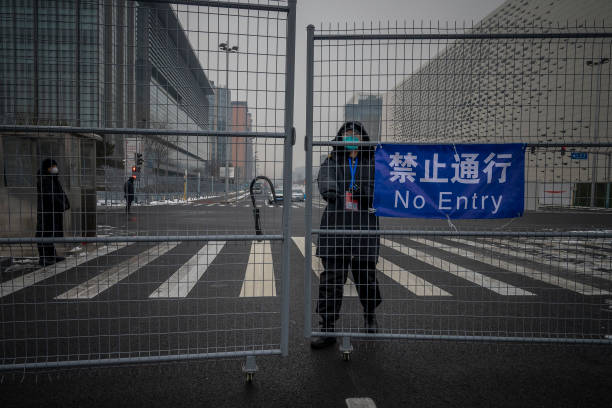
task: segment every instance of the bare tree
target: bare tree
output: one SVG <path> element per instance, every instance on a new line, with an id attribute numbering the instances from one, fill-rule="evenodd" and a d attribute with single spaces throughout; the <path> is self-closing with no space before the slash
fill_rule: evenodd
<path id="1" fill-rule="evenodd" d="M 164 164 L 166 168 L 166 180 L 168 176 L 167 164 L 168 166 L 169 147 L 159 136 L 150 136 L 145 137 L 143 141 L 145 153 L 145 157 L 147 157 L 151 160 L 153 167 L 153 171 L 155 179 L 155 194 L 157 195 L 160 184 L 159 179 L 162 167 Z"/>

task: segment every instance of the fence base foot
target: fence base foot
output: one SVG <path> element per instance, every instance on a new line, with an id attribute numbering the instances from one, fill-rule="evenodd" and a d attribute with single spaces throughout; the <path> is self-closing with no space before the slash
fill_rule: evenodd
<path id="1" fill-rule="evenodd" d="M 245 364 L 243 364 L 242 368 L 242 372 L 245 373 L 247 382 L 252 382 L 255 372 L 259 371 L 258 370 L 258 367 L 256 363 L 255 356 L 248 356 L 247 355 Z"/>
<path id="2" fill-rule="evenodd" d="M 339 349 L 342 353 L 342 357 L 344 361 L 348 361 L 350 360 L 350 356 L 353 350 L 353 347 L 350 340 L 350 337 L 342 337 L 342 341 L 340 347 L 339 345 Z"/>

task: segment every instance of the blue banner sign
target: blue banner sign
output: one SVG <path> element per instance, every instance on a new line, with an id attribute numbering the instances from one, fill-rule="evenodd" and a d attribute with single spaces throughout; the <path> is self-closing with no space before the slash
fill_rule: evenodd
<path id="1" fill-rule="evenodd" d="M 580 160 L 586 160 L 588 157 L 588 153 L 586 152 L 571 152 L 571 159 Z"/>
<path id="2" fill-rule="evenodd" d="M 522 216 L 524 209 L 524 144 L 467 144 L 445 145 L 413 145 L 381 144 L 376 147 L 375 162 L 375 179 L 374 206 L 377 216 L 425 218 L 505 218 Z"/>

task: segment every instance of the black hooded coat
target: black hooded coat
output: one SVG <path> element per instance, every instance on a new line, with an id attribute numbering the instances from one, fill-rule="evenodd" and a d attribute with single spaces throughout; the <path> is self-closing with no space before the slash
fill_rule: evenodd
<path id="1" fill-rule="evenodd" d="M 41 167 L 37 174 L 37 220 L 36 235 L 40 237 L 59 237 L 63 236 L 63 213 L 70 208 L 68 199 L 59 181 L 58 175 L 49 173 L 48 168 L 58 165 L 53 159 L 45 159 L 42 163 Z"/>
<path id="2" fill-rule="evenodd" d="M 349 191 L 351 180 L 351 174 L 349 160 L 349 151 L 343 146 L 334 146 L 331 153 L 321 165 L 317 180 L 320 193 L 328 202 L 321 219 L 320 229 L 373 230 L 379 230 L 379 220 L 369 209 L 372 205 L 374 190 L 374 150 L 373 146 L 359 147 L 357 159 L 357 172 L 355 176 L 355 182 L 359 189 L 352 195 L 359 203 L 357 211 L 345 210 L 345 192 Z M 355 256 L 366 262 L 372 262 L 377 263 L 380 249 L 380 235 L 336 235 L 320 233 L 318 238 L 316 255 L 320 257 L 339 256 Z M 354 125 L 360 132 L 362 141 L 370 141 L 369 137 L 359 122 L 347 122 L 340 129 L 333 141 L 342 141 L 342 137 L 347 126 Z M 331 194 L 336 196 L 335 200 L 326 199 Z"/>

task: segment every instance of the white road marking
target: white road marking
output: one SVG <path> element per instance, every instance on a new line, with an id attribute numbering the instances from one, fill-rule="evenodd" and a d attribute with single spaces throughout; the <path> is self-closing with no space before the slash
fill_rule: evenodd
<path id="1" fill-rule="evenodd" d="M 499 268 L 503 269 L 537 280 L 547 283 L 551 285 L 557 286 L 585 295 L 608 295 L 611 294 L 607 291 L 547 273 L 498 259 L 494 259 L 490 256 L 485 255 L 475 252 L 460 248 L 452 247 L 448 245 L 425 239 L 410 237 L 411 240 L 442 249 L 447 252 L 449 252 Z"/>
<path id="2" fill-rule="evenodd" d="M 254 241 L 251 245 L 251 249 L 244 279 L 239 297 L 271 297 L 276 296 L 276 292 L 274 271 L 272 255 L 271 249 L 269 241 L 258 242 Z"/>
<path id="3" fill-rule="evenodd" d="M 407 271 L 395 264 L 382 257 L 380 257 L 376 268 L 382 273 L 401 285 L 409 291 L 417 296 L 452 296 L 451 294 L 423 279 Z"/>
<path id="4" fill-rule="evenodd" d="M 134 256 L 116 265 L 81 284 L 57 296 L 55 299 L 91 299 L 100 294 L 146 265 L 163 255 L 178 245 L 178 242 L 165 242 L 151 248 L 143 253 Z"/>
<path id="5" fill-rule="evenodd" d="M 348 297 L 357 297 L 358 295 L 355 285 L 351 278 L 349 277 L 346 284 L 344 286 L 343 292 L 343 296 Z M 319 257 L 313 256 L 312 259 L 312 268 L 315 275 L 319 278 L 324 269 L 321 261 Z M 305 237 L 291 237 L 303 256 L 305 257 Z M 312 253 L 314 254 L 316 251 L 316 246 L 313 242 L 312 247 Z"/>
<path id="6" fill-rule="evenodd" d="M 451 262 L 445 260 L 427 253 L 381 237 L 381 244 L 398 251 L 406 255 L 428 264 L 451 274 L 485 288 L 503 296 L 533 296 L 534 294 L 530 292 L 498 280 L 479 273 Z"/>
<path id="7" fill-rule="evenodd" d="M 365 397 L 367 398 L 346 398 L 345 401 L 347 408 L 376 408 L 376 404 L 374 402 L 371 398 Z"/>
<path id="8" fill-rule="evenodd" d="M 239 195 L 236 199 L 236 196 L 234 196 L 234 200 L 238 199 L 239 200 L 244 198 L 248 196 L 250 196 L 250 191 L 247 191 L 247 192 L 240 196 Z M 240 191 L 241 193 L 245 191 L 246 190 L 242 190 Z"/>
<path id="9" fill-rule="evenodd" d="M 216 203 L 211 203 L 209 204 L 205 205 L 208 207 L 210 207 L 216 205 Z"/>
<path id="10" fill-rule="evenodd" d="M 210 241 L 205 245 L 191 258 L 184 264 L 149 296 L 151 298 L 177 298 L 186 297 L 205 273 L 208 268 L 225 245 L 226 241 Z"/>
<path id="11" fill-rule="evenodd" d="M 610 253 L 612 253 L 612 243 L 608 243 L 597 239 L 586 241 L 571 240 L 565 239 L 561 240 L 555 239 L 550 240 L 546 239 L 547 240 L 536 240 L 535 242 L 548 248 L 558 251 L 562 248 L 567 251 L 577 253 L 581 255 L 585 253 L 589 255 L 600 255 L 606 257 L 610 257 Z M 580 245 L 581 249 L 577 249 Z M 599 244 L 603 245 L 603 247 L 598 245 Z"/>
<path id="12" fill-rule="evenodd" d="M 583 274 L 587 276 L 595 276 L 612 281 L 612 277 L 609 272 L 600 271 L 596 271 L 589 267 L 585 264 L 581 265 L 572 262 L 572 258 L 569 258 L 567 252 L 564 253 L 568 261 L 564 262 L 560 262 L 553 259 L 542 259 L 541 255 L 544 250 L 544 248 L 524 243 L 518 243 L 507 240 L 502 241 L 504 242 L 495 241 L 494 244 L 488 244 L 481 241 L 473 241 L 465 239 L 453 238 L 448 237 L 449 240 L 478 248 L 482 247 L 488 249 L 497 254 L 501 254 L 520 258 L 532 261 L 538 263 L 552 266 Z M 592 261 L 594 266 L 610 270 L 610 259 L 605 263 Z M 494 245 L 498 243 L 501 245 L 521 250 L 522 251 L 516 251 Z M 528 249 L 533 250 L 540 253 L 538 255 L 523 252 Z"/>
<path id="13" fill-rule="evenodd" d="M 49 278 L 55 276 L 84 263 L 92 260 L 98 257 L 103 256 L 132 244 L 132 242 L 125 242 L 112 245 L 101 247 L 91 252 L 85 252 L 76 257 L 69 257 L 65 260 L 49 266 L 42 268 L 0 284 L 0 298 L 11 294 Z"/>

